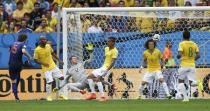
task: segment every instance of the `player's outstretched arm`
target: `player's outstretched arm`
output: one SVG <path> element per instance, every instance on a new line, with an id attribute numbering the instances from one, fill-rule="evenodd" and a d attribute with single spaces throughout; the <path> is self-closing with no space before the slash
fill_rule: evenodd
<path id="1" fill-rule="evenodd" d="M 33 60 L 33 57 L 29 54 L 25 48 L 24 49 L 23 47 L 22 52 L 25 56 L 28 56 L 26 57 L 30 60 Z"/>
<path id="2" fill-rule="evenodd" d="M 93 59 L 93 44 L 92 43 L 88 43 L 86 47 L 87 52 L 88 51 L 90 58 L 86 60 L 85 60 L 83 64 L 90 63 Z"/>
<path id="3" fill-rule="evenodd" d="M 63 61 L 59 60 L 58 56 L 53 52 L 51 53 L 53 57 L 54 59 L 55 57 L 56 61 L 57 61 L 61 64 L 63 65 Z"/>

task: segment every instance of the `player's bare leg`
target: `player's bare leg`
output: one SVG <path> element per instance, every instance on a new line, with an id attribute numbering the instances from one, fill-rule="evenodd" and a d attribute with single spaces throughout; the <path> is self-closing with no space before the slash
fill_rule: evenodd
<path id="1" fill-rule="evenodd" d="M 167 85 L 164 79 L 165 78 L 160 78 L 159 80 L 165 92 L 168 99 L 171 99 L 172 97 L 169 92 L 168 86 Z"/>

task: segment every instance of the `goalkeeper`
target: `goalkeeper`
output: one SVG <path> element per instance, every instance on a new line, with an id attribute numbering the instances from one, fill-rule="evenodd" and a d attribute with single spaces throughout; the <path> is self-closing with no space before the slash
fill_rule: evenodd
<path id="1" fill-rule="evenodd" d="M 65 87 L 68 89 L 66 90 L 81 92 L 79 93 L 84 94 L 87 92 L 83 89 L 88 88 L 88 83 L 87 78 L 88 74 L 87 76 L 84 66 L 84 65 L 91 62 L 93 58 L 93 44 L 89 43 L 88 44 L 86 48 L 88 51 L 90 55 L 90 58 L 89 59 L 82 62 L 78 62 L 78 58 L 75 56 L 71 56 L 70 59 L 69 58 L 71 64 L 66 74 L 68 76 L 65 79 L 65 83 L 59 87 L 54 89 L 53 88 L 53 92 L 55 92 Z M 103 81 L 103 83 L 108 85 L 110 86 L 114 86 L 110 83 L 105 81 Z M 71 83 L 70 84 L 69 79 L 72 78 L 73 83 Z"/>

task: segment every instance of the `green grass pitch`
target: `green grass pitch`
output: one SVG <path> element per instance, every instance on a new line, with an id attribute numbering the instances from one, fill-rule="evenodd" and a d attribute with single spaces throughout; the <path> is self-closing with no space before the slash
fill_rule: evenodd
<path id="1" fill-rule="evenodd" d="M 44 101 L 22 101 L 19 103 L 14 102 L 16 101 L 0 101 L 0 111 L 210 111 L 210 100 L 192 100 L 189 102 L 181 102 L 181 100 L 111 100 L 104 102 L 93 101 L 79 100 L 70 100 L 66 101 L 54 101 L 50 102 Z"/>

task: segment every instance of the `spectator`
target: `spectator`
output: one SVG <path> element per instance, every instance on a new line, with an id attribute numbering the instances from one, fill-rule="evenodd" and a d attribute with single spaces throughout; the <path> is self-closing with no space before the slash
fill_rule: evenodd
<path id="1" fill-rule="evenodd" d="M 186 1 L 185 4 L 185 6 L 192 6 L 191 2 L 190 1 Z"/>
<path id="2" fill-rule="evenodd" d="M 21 29 L 19 29 L 17 33 L 32 33 L 34 31 L 32 29 L 28 28 L 27 24 L 28 24 L 26 20 L 22 20 L 21 23 Z"/>
<path id="3" fill-rule="evenodd" d="M 106 2 L 105 7 L 111 7 L 111 3 L 110 2 Z"/>
<path id="4" fill-rule="evenodd" d="M 30 17 L 30 13 L 25 13 L 23 19 L 24 20 L 27 22 L 27 27 L 33 29 L 34 29 L 34 26 L 32 25 L 34 25 L 33 22 L 33 21 Z"/>
<path id="5" fill-rule="evenodd" d="M 27 10 L 29 13 L 33 11 L 34 7 L 33 2 L 30 0 L 20 0 L 18 1 L 22 1 L 24 5 L 23 4 L 23 8 Z"/>
<path id="6" fill-rule="evenodd" d="M 124 32 L 126 29 L 127 17 L 121 16 L 113 16 L 110 23 L 109 23 L 112 27 L 112 31 L 115 32 Z"/>
<path id="7" fill-rule="evenodd" d="M 161 6 L 164 7 L 168 7 L 168 0 L 160 0 L 161 2 Z"/>
<path id="8" fill-rule="evenodd" d="M 37 0 L 40 4 L 40 9 L 45 10 L 49 10 L 50 9 L 50 5 L 48 1 L 44 0 Z"/>
<path id="9" fill-rule="evenodd" d="M 89 7 L 89 6 L 88 2 L 85 2 L 83 7 Z"/>
<path id="10" fill-rule="evenodd" d="M 121 0 L 109 0 L 109 2 L 111 5 L 111 7 L 117 7 L 120 1 Z"/>
<path id="11" fill-rule="evenodd" d="M 53 5 L 52 16 L 53 17 L 58 18 L 58 3 L 54 3 Z"/>
<path id="12" fill-rule="evenodd" d="M 15 20 L 12 20 L 9 25 L 8 30 L 9 28 L 9 33 L 16 33 L 18 29 L 17 25 L 16 24 Z"/>
<path id="13" fill-rule="evenodd" d="M 6 23 L 7 22 L 0 22 L 0 33 L 8 33 L 9 32 L 8 27 Z"/>
<path id="14" fill-rule="evenodd" d="M 5 9 L 5 11 L 10 15 L 12 15 L 13 12 L 16 8 L 16 2 L 13 0 L 6 0 L 3 2 Z"/>
<path id="15" fill-rule="evenodd" d="M 160 1 L 156 0 L 158 1 L 155 1 L 155 7 L 161 7 L 161 5 Z"/>
<path id="16" fill-rule="evenodd" d="M 125 2 L 121 0 L 120 2 L 119 0 L 118 7 L 125 7 Z"/>
<path id="17" fill-rule="evenodd" d="M 81 7 L 81 6 L 78 2 L 77 0 L 70 0 L 69 8 L 70 7 Z"/>
<path id="18" fill-rule="evenodd" d="M 0 23 L 2 21 L 6 21 L 7 20 L 9 15 L 7 15 L 9 14 L 5 11 L 4 6 L 3 4 L 0 4 Z"/>
<path id="19" fill-rule="evenodd" d="M 82 17 L 81 15 L 82 27 L 82 32 L 88 32 L 88 29 L 91 25 L 91 21 L 89 20 L 89 16 L 87 15 L 83 15 Z"/>
<path id="20" fill-rule="evenodd" d="M 36 29 L 40 24 L 42 20 L 43 11 L 41 10 L 40 9 L 40 4 L 36 2 L 34 5 L 34 9 L 31 13 L 31 17 L 29 18 L 33 18 L 34 29 Z"/>
<path id="21" fill-rule="evenodd" d="M 125 6 L 126 7 L 133 7 L 135 4 L 135 0 L 124 0 Z"/>
<path id="22" fill-rule="evenodd" d="M 98 22 L 97 20 L 94 20 L 91 26 L 91 27 L 88 28 L 88 33 L 102 33 L 103 32 L 101 28 L 100 26 L 99 28 L 98 24 L 97 26 Z"/>
<path id="23" fill-rule="evenodd" d="M 134 8 L 135 7 L 140 7 L 140 1 L 139 0 L 135 0 Z"/>
<path id="24" fill-rule="evenodd" d="M 88 0 L 88 3 L 90 7 L 99 7 L 99 5 L 98 0 Z"/>
<path id="25" fill-rule="evenodd" d="M 176 2 L 178 6 L 184 6 L 184 0 L 177 0 Z"/>
<path id="26" fill-rule="evenodd" d="M 47 22 L 47 23 L 49 26 L 50 27 L 54 30 L 56 30 L 56 26 L 58 22 L 56 18 L 54 17 L 52 17 L 52 12 L 48 10 L 45 15 Z"/>
<path id="27" fill-rule="evenodd" d="M 42 21 L 40 25 L 35 31 L 35 32 L 42 33 L 47 33 L 55 31 L 50 27 L 47 25 L 47 20 L 46 19 L 42 19 Z"/>
<path id="28" fill-rule="evenodd" d="M 14 20 L 15 19 L 16 21 L 20 21 L 23 17 L 24 15 L 27 11 L 27 10 L 23 8 L 23 2 L 19 1 L 18 3 L 17 1 L 17 9 L 14 11 L 12 16 Z"/>

